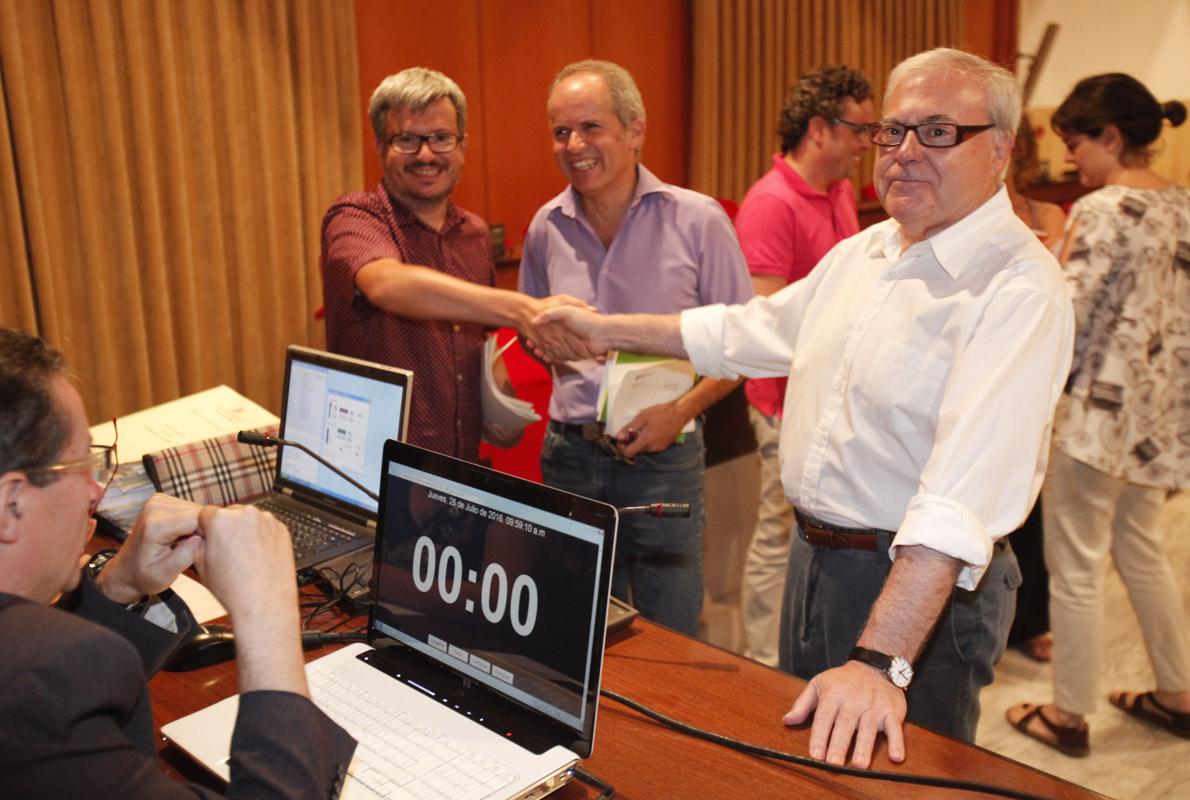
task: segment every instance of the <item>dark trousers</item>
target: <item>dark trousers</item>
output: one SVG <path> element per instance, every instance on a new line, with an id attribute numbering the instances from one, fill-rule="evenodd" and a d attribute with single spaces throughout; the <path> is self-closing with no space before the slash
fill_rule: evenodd
<path id="1" fill-rule="evenodd" d="M 691 636 L 697 636 L 703 593 L 701 560 L 704 523 L 704 449 L 701 423 L 680 445 L 676 443 L 660 453 L 637 455 L 635 464 L 620 463 L 593 443 L 551 421 L 545 437 L 541 461 L 544 483 L 619 507 L 664 502 L 690 503 L 690 518 L 658 518 L 643 514 L 622 516 L 619 522 L 611 593 L 635 606 L 647 618 Z"/>
<path id="2" fill-rule="evenodd" d="M 1000 544 L 978 587 L 973 591 L 952 589 L 951 599 L 914 667 L 915 676 L 908 693 L 907 720 L 961 740 L 973 742 L 980 713 L 979 690 L 992 682 L 994 665 L 1003 653 L 1015 606 L 1015 591 L 1020 582 L 1020 573 L 1011 548 Z M 825 670 L 843 665 L 857 641 L 892 566 L 888 554 L 889 534 L 881 531 L 876 552 L 816 548 L 805 541 L 794 526 L 780 630 L 780 668 L 806 680 Z"/>
<path id="3" fill-rule="evenodd" d="M 1026 642 L 1049 631 L 1049 574 L 1045 565 L 1041 501 L 1040 497 L 1022 527 L 1009 535 L 1009 541 L 1018 561 L 1022 577 L 1022 583 L 1018 590 L 1016 610 L 1008 640 L 1011 645 Z"/>

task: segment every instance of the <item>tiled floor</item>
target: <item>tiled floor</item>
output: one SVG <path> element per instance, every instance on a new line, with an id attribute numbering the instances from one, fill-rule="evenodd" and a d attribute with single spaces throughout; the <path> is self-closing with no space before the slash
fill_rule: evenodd
<path id="1" fill-rule="evenodd" d="M 1071 759 L 1014 731 L 1004 719 L 1004 710 L 1019 701 L 1048 702 L 1052 697 L 1052 668 L 1033 662 L 1017 651 L 1010 651 L 998 666 L 995 682 L 981 693 L 982 713 L 976 744 L 1120 800 L 1135 798 L 1179 798 L 1190 800 L 1190 742 L 1137 722 L 1106 702 L 1106 693 L 1116 689 L 1153 689 L 1153 677 L 1134 614 L 1118 575 L 1109 568 L 1106 596 L 1106 653 L 1101 679 L 1104 701 L 1098 711 L 1089 718 L 1092 754 L 1084 759 Z M 1182 578 L 1183 605 L 1190 610 L 1190 492 L 1184 492 L 1170 501 L 1166 511 L 1166 542 L 1175 576 Z"/>

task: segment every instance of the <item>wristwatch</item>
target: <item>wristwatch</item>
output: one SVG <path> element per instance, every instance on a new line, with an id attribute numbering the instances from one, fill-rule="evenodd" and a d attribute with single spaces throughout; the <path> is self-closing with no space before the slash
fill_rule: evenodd
<path id="1" fill-rule="evenodd" d="M 848 659 L 858 661 L 876 667 L 885 673 L 888 678 L 894 685 L 903 690 L 908 688 L 914 675 L 912 667 L 906 658 L 898 656 L 893 656 L 862 647 L 856 646 L 851 652 Z"/>
<path id="2" fill-rule="evenodd" d="M 109 548 L 98 551 L 94 554 L 89 561 L 86 566 L 89 577 L 94 581 L 99 575 L 106 564 L 119 552 L 113 548 Z"/>

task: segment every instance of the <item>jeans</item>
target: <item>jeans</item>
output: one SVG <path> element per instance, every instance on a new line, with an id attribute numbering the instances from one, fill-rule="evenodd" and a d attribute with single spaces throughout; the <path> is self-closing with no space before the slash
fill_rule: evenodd
<path id="1" fill-rule="evenodd" d="M 1003 653 L 1015 610 L 1015 591 L 1021 580 L 1016 558 L 1003 538 L 996 546 L 992 561 L 975 591 L 953 589 L 949 603 L 914 666 L 915 676 L 907 694 L 908 705 L 907 720 L 960 740 L 973 743 L 980 712 L 979 690 L 993 681 L 994 666 Z M 808 681 L 822 671 L 843 665 L 860 635 L 892 565 L 888 555 L 889 534 L 881 532 L 876 552 L 814 548 L 797 533 L 793 535 L 782 615 L 780 668 Z"/>
<path id="2" fill-rule="evenodd" d="M 646 618 L 696 637 L 703 596 L 701 557 L 704 522 L 704 483 L 705 461 L 701 422 L 694 433 L 686 434 L 684 442 L 659 453 L 637 455 L 635 466 L 618 462 L 593 443 L 551 421 L 544 440 L 541 461 L 544 483 L 619 507 L 659 502 L 690 503 L 691 518 L 657 518 L 645 515 L 624 515 L 619 522 L 611 593 L 635 606 Z"/>

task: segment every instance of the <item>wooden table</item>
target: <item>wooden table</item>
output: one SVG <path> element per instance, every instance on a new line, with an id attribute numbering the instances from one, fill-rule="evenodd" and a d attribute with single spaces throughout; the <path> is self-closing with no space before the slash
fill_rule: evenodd
<path id="1" fill-rule="evenodd" d="M 583 764 L 588 771 L 613 785 L 624 800 L 723 798 L 933 798 L 984 797 L 988 795 L 832 774 L 823 771 L 744 755 L 672 731 L 610 699 L 603 699 L 597 725 L 594 755 Z M 630 628 L 608 637 L 603 686 L 687 723 L 772 748 L 803 755 L 808 750 L 809 726 L 788 730 L 779 721 L 804 682 L 783 673 L 640 619 Z M 907 762 L 898 766 L 888 761 L 882 739 L 872 768 L 987 783 L 1050 798 L 1092 798 L 1100 795 L 992 753 L 912 726 L 906 732 Z M 235 690 L 234 666 L 229 663 L 187 673 L 161 673 L 149 683 L 158 726 L 232 694 Z M 180 778 L 196 779 L 213 786 L 203 772 L 171 747 L 161 749 L 165 767 Z M 588 800 L 598 793 L 574 782 L 550 797 L 560 800 Z M 310 659 L 328 653 L 330 647 L 308 653 Z"/>

